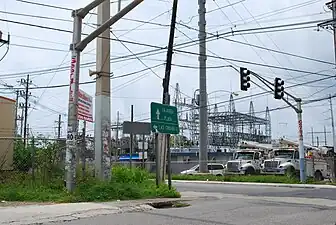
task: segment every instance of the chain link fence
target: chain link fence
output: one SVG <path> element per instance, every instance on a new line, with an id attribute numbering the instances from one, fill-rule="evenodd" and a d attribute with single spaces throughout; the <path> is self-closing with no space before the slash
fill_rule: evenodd
<path id="1" fill-rule="evenodd" d="M 65 155 L 66 139 L 59 139 L 40 137 L 29 138 L 25 147 L 21 138 L 8 138 L 0 137 L 0 182 L 5 180 L 5 177 L 10 179 L 12 173 L 18 173 L 33 177 L 32 180 L 36 180 L 44 182 L 48 182 L 56 177 L 60 179 L 64 179 L 65 169 Z M 91 137 L 83 137 L 78 140 L 78 153 L 76 156 L 76 177 L 94 176 L 94 139 Z M 120 154 L 127 154 L 127 149 L 121 149 L 112 144 L 111 157 L 111 166 L 129 166 L 143 168 L 149 172 L 155 174 L 156 169 L 155 156 L 150 147 L 148 151 L 148 156 L 144 161 L 139 157 L 130 163 L 129 159 L 124 161 L 119 158 Z M 334 156 L 320 158 L 314 157 L 310 159 L 306 159 L 306 164 L 307 170 L 311 168 L 315 171 L 320 170 L 323 177 L 333 177 L 335 160 Z M 199 164 L 197 153 L 190 153 L 183 157 L 178 154 L 173 155 L 171 165 L 172 174 L 179 174 L 183 171 L 188 170 Z M 212 163 L 225 165 L 228 161 L 232 159 L 232 153 L 219 153 L 214 157 L 210 157 L 208 163 Z M 139 149 L 135 149 L 135 153 L 142 151 Z M 309 163 L 312 163 L 313 167 L 307 167 Z M 311 170 L 306 172 L 315 175 Z M 148 146 L 151 147 L 150 143 Z"/>

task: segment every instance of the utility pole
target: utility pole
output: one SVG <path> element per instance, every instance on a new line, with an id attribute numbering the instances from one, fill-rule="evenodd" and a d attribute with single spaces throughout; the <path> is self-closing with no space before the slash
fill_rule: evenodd
<path id="1" fill-rule="evenodd" d="M 325 146 L 327 146 L 327 133 L 325 125 L 324 127 L 324 138 Z"/>
<path id="2" fill-rule="evenodd" d="M 118 154 L 118 150 L 121 146 L 120 147 L 119 136 L 119 126 L 120 114 L 118 110 L 117 113 L 117 123 L 116 138 L 116 146 L 115 157 L 117 161 Z"/>
<path id="3" fill-rule="evenodd" d="M 311 134 L 312 142 L 312 146 L 314 146 L 314 134 L 313 127 L 311 127 Z"/>
<path id="4" fill-rule="evenodd" d="M 166 159 L 168 154 L 168 161 L 167 165 L 168 175 L 168 182 L 171 186 L 170 175 L 171 177 L 170 152 L 170 135 L 162 134 L 155 134 L 156 150 L 156 173 L 157 177 L 156 181 L 157 185 L 163 182 L 165 177 Z M 162 103 L 169 105 L 170 103 L 169 87 L 172 61 L 173 49 L 175 33 L 175 29 L 177 13 L 178 0 L 173 0 L 172 15 L 170 27 L 170 33 L 169 37 L 167 55 L 166 62 L 165 75 L 163 81 L 163 92 Z"/>
<path id="5" fill-rule="evenodd" d="M 68 117 L 67 139 L 66 154 L 66 161 L 65 165 L 66 173 L 66 186 L 68 191 L 73 191 L 75 187 L 75 169 L 76 163 L 75 156 L 78 149 L 77 143 L 78 131 L 77 112 L 80 69 L 80 54 L 90 42 L 108 30 L 112 25 L 142 2 L 144 0 L 134 0 L 113 17 L 109 18 L 106 22 L 102 22 L 103 16 L 106 12 L 101 6 L 98 10 L 98 19 L 101 25 L 81 41 L 82 25 L 83 19 L 90 11 L 98 6 L 106 0 L 95 0 L 86 6 L 72 12 L 72 17 L 74 18 L 73 29 L 73 39 L 70 48 L 72 52 L 70 75 L 69 102 Z M 96 113 L 95 130 L 95 169 L 96 175 L 100 178 L 106 178 L 110 172 L 109 168 L 103 165 L 103 151 L 109 154 L 109 145 L 106 146 L 107 149 L 103 148 L 103 143 L 102 139 L 108 139 L 111 133 L 110 128 L 104 126 L 110 126 L 110 114 Z M 96 87 L 98 94 L 96 97 L 96 105 L 95 105 L 97 112 L 104 111 L 110 111 L 110 103 L 109 91 L 107 92 L 108 96 L 103 96 L 103 86 L 102 81 L 106 81 L 106 76 L 108 76 L 108 83 L 110 74 L 104 74 L 102 70 L 105 68 L 104 63 L 98 58 L 102 57 L 109 63 L 110 59 L 102 56 L 98 57 L 97 66 L 99 70 L 90 74 L 90 75 L 97 74 Z M 101 49 L 100 42 L 98 42 L 97 49 Z M 102 121 L 106 121 L 106 123 L 102 128 Z M 102 118 L 102 115 L 107 115 L 107 118 Z M 105 135 L 101 135 L 103 131 Z M 108 85 L 103 85 L 109 87 L 109 82 Z M 97 87 L 102 87 L 101 89 Z"/>
<path id="6" fill-rule="evenodd" d="M 24 114 L 24 125 L 23 129 L 24 135 L 24 145 L 26 148 L 27 140 L 27 125 L 28 109 L 29 105 L 28 104 L 28 100 L 30 95 L 29 90 L 29 86 L 31 83 L 30 79 L 29 81 L 29 76 L 28 74 L 26 80 L 21 80 L 24 82 L 22 82 L 25 86 L 25 94 L 24 92 L 25 97 Z"/>
<path id="7" fill-rule="evenodd" d="M 18 122 L 17 122 L 19 119 L 18 113 L 19 103 L 19 91 L 16 91 L 16 98 L 15 113 L 15 135 L 17 138 L 18 132 Z"/>
<path id="8" fill-rule="evenodd" d="M 329 102 L 330 106 L 331 120 L 332 130 L 333 142 L 334 152 L 336 152 L 336 141 L 335 130 L 334 121 L 333 108 L 331 95 L 329 95 Z"/>
<path id="9" fill-rule="evenodd" d="M 81 153 L 82 173 L 82 177 L 86 176 L 85 175 L 86 161 L 86 121 L 83 121 L 82 138 L 82 147 L 81 151 L 82 155 Z"/>
<path id="10" fill-rule="evenodd" d="M 24 104 L 19 106 L 21 107 L 20 125 L 20 135 L 22 139 L 23 136 L 23 128 L 24 114 Z"/>
<path id="11" fill-rule="evenodd" d="M 330 109 L 331 117 L 332 132 L 333 140 L 333 144 L 334 154 L 336 151 L 336 140 L 335 133 L 334 118 L 333 111 L 332 98 L 330 93 L 329 98 Z M 336 171 L 335 159 L 333 159 L 332 162 L 333 167 L 332 170 L 332 179 L 334 183 L 336 179 L 336 173 L 335 169 Z"/>
<path id="12" fill-rule="evenodd" d="M 199 59 L 199 87 L 200 99 L 199 108 L 200 106 L 199 113 L 199 124 L 200 122 L 199 131 L 200 135 L 199 152 L 199 157 L 200 173 L 204 173 L 208 172 L 207 164 L 208 158 L 208 121 L 207 98 L 207 88 L 206 65 L 206 22 L 205 18 L 206 10 L 205 3 L 206 5 L 206 0 L 198 0 L 199 8 L 198 13 L 199 11 L 199 54 L 200 52 Z"/>
<path id="13" fill-rule="evenodd" d="M 59 114 L 58 119 L 59 120 L 54 122 L 57 124 L 57 136 L 58 142 L 60 140 L 61 134 L 61 123 L 62 125 L 61 117 L 62 119 L 61 114 Z"/>
<path id="14" fill-rule="evenodd" d="M 142 166 L 144 170 L 145 168 L 145 156 L 144 158 L 145 150 L 145 135 L 142 135 Z"/>
<path id="15" fill-rule="evenodd" d="M 130 133 L 130 168 L 132 168 L 132 161 L 133 159 L 132 160 L 133 148 L 134 148 L 133 143 L 133 135 L 134 134 Z M 131 122 L 133 122 L 134 118 L 134 107 L 135 106 L 131 105 Z"/>
<path id="16" fill-rule="evenodd" d="M 111 128 L 111 119 L 110 114 L 111 110 L 110 87 L 110 73 L 111 75 L 110 66 L 110 26 L 99 36 L 103 38 L 97 38 L 97 43 L 96 58 L 97 62 L 96 67 L 97 75 L 96 79 L 95 118 L 95 124 L 94 128 L 95 136 L 95 165 L 96 175 L 101 179 L 108 179 L 110 176 L 110 171 L 109 162 L 111 161 L 110 156 Z M 110 19 L 110 1 L 105 1 L 99 5 L 97 11 L 97 20 L 98 26 L 104 23 Z M 108 142 L 108 148 L 102 148 L 103 144 Z M 108 130 L 108 132 L 103 135 L 103 130 Z"/>

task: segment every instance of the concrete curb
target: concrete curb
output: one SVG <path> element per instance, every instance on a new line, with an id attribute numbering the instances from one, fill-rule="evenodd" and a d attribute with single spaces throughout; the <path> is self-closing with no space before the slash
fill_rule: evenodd
<path id="1" fill-rule="evenodd" d="M 172 198 L 140 200 L 128 201 L 121 201 L 101 203 L 74 203 L 64 204 L 42 205 L 29 205 L 9 207 L 0 207 L 0 219 L 1 217 L 0 225 L 24 225 L 72 221 L 80 219 L 106 215 L 130 212 L 141 212 L 155 209 L 147 204 L 152 203 L 159 203 L 177 201 L 187 201 L 195 198 L 191 197 L 188 198 Z"/>
<path id="2" fill-rule="evenodd" d="M 185 183 L 204 184 L 220 184 L 225 185 L 223 184 L 232 185 L 237 185 L 256 186 L 260 186 L 277 187 L 281 187 L 300 188 L 321 189 L 336 189 L 336 186 L 334 185 L 330 185 L 306 184 L 294 184 L 274 183 L 262 183 L 242 182 L 231 182 L 211 181 L 207 181 L 187 180 L 173 180 L 173 183 Z"/>

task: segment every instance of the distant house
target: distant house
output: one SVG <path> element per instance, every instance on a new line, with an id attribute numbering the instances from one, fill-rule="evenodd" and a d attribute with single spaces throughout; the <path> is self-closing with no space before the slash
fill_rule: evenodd
<path id="1" fill-rule="evenodd" d="M 13 159 L 14 141 L 13 137 L 15 136 L 15 108 L 16 102 L 15 100 L 0 96 L 0 170 L 9 170 L 13 169 Z"/>

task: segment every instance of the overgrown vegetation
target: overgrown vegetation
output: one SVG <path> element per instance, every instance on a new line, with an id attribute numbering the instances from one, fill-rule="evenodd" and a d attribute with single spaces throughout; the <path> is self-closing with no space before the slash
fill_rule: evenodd
<path id="1" fill-rule="evenodd" d="M 14 153 L 14 171 L 0 172 L 0 200 L 11 201 L 53 202 L 73 202 L 104 201 L 121 200 L 151 198 L 169 197 L 180 197 L 180 194 L 174 189 L 169 190 L 167 185 L 156 186 L 154 181 L 150 179 L 150 174 L 146 171 L 139 168 L 131 168 L 120 166 L 115 166 L 112 170 L 112 178 L 108 181 L 101 181 L 94 178 L 92 171 L 86 171 L 85 176 L 78 168 L 78 175 L 76 181 L 76 188 L 73 193 L 69 193 L 64 186 L 64 172 L 62 163 L 62 148 L 59 144 L 45 141 L 34 142 L 33 145 L 31 143 L 27 149 L 23 148 L 22 142 L 18 141 L 15 146 Z"/>

